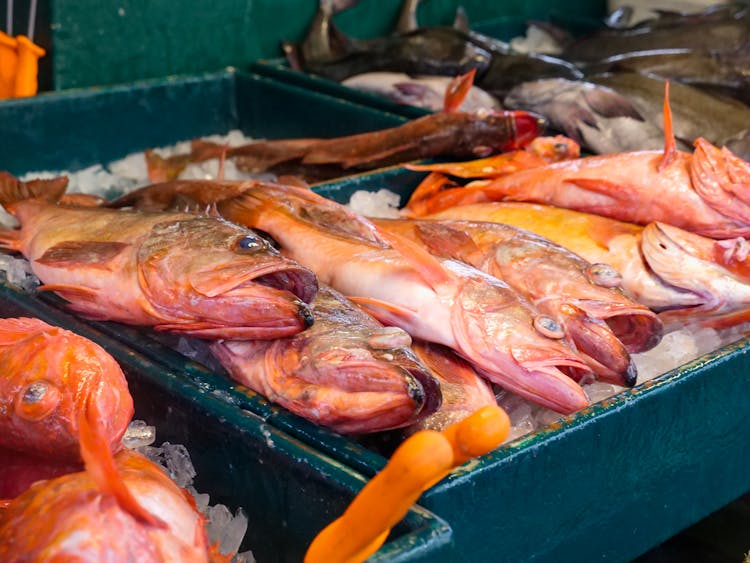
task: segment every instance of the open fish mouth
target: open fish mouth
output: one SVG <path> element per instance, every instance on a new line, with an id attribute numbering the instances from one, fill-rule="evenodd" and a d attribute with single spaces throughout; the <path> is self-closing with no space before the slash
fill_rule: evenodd
<path id="1" fill-rule="evenodd" d="M 275 264 L 269 264 L 268 266 L 244 271 L 240 270 L 235 280 L 237 284 L 224 294 L 230 296 L 235 291 L 247 287 L 251 284 L 257 284 L 271 288 L 289 292 L 305 303 L 310 303 L 314 298 L 318 290 L 317 278 L 310 270 L 294 264 L 283 265 Z M 229 266 L 228 271 L 237 267 Z M 214 270 L 214 274 L 220 271 Z"/>
<path id="2" fill-rule="evenodd" d="M 568 302 L 572 307 L 580 312 L 593 323 L 597 321 L 603 321 L 616 338 L 624 345 L 626 350 L 631 353 L 639 353 L 651 349 L 660 342 L 663 332 L 663 326 L 656 313 L 644 307 L 635 307 L 631 304 L 609 301 L 605 302 L 592 300 L 575 300 Z M 565 321 L 566 327 L 572 323 L 579 323 L 584 322 L 582 317 L 577 315 L 565 315 Z"/>

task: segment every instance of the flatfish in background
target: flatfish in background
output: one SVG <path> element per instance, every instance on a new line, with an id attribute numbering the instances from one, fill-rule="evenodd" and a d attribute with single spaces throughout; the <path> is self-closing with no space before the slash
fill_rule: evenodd
<path id="1" fill-rule="evenodd" d="M 411 76 L 402 73 L 380 72 L 372 72 L 350 77 L 343 81 L 342 85 L 384 97 L 396 103 L 420 107 L 434 111 L 439 111 L 443 109 L 446 90 L 453 78 L 442 76 Z M 468 93 L 457 110 L 470 112 L 482 109 L 501 109 L 501 105 L 497 99 L 474 85 Z"/>
<path id="2" fill-rule="evenodd" d="M 342 433 L 371 433 L 410 425 L 433 413 L 440 405 L 440 390 L 437 382 L 425 365 L 419 361 L 410 348 L 411 336 L 397 327 L 385 327 L 337 292 L 323 285 L 311 306 L 315 322 L 309 329 L 293 337 L 269 341 L 223 341 L 212 343 L 209 348 L 234 379 L 302 417 Z"/>
<path id="3" fill-rule="evenodd" d="M 727 5 L 718 5 L 694 14 L 662 13 L 656 18 L 642 22 L 630 28 L 607 28 L 580 39 L 567 47 L 560 57 L 577 62 L 598 61 L 618 54 L 663 49 L 698 49 L 715 53 L 726 52 L 734 52 L 742 48 L 750 36 L 750 7 L 746 4 L 739 2 Z"/>

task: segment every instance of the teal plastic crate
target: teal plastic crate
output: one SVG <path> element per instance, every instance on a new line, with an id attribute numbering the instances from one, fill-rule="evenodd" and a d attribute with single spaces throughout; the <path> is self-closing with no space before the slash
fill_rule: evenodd
<path id="1" fill-rule="evenodd" d="M 135 403 L 137 417 L 157 426 L 157 440 L 187 445 L 197 470 L 196 489 L 210 494 L 211 502 L 246 508 L 250 524 L 243 549 L 251 549 L 259 562 L 298 562 L 315 534 L 340 515 L 366 480 L 361 474 L 318 452 L 297 437 L 321 433 L 319 428 L 273 405 L 255 393 L 213 373 L 161 344 L 151 332 L 113 323 L 87 322 L 65 313 L 60 299 L 53 295 L 23 293 L 0 279 L 0 316 L 33 316 L 76 332 L 102 345 L 124 368 Z M 75 91 L 0 104 L 0 168 L 16 173 L 44 169 L 78 169 L 97 162 L 106 162 L 143 148 L 239 127 L 256 136 L 326 134 L 397 123 L 400 119 L 252 76 L 227 71 L 197 78 L 173 79 L 104 90 Z M 371 561 L 437 561 L 449 542 L 452 534 L 445 522 L 419 507 L 414 507 Z M 303 118 L 304 108 L 314 108 L 322 116 L 316 121 Z M 331 124 L 324 116 L 338 113 L 341 125 Z"/>
<path id="2" fill-rule="evenodd" d="M 446 541 L 445 529 L 436 536 L 422 529 L 421 545 L 436 552 L 411 553 L 410 546 L 390 544 L 388 558 L 422 557 L 438 561 L 552 561 L 629 560 L 750 489 L 750 430 L 742 417 L 749 407 L 750 357 L 744 340 L 579 413 L 542 432 L 518 440 L 459 469 L 421 498 L 420 504 L 446 521 L 452 530 L 453 543 Z M 254 75 L 228 71 L 194 78 L 177 78 L 113 88 L 55 94 L 0 104 L 0 167 L 19 173 L 34 169 L 74 169 L 119 158 L 133 151 L 239 127 L 253 136 L 337 135 L 400 123 L 404 118 Z M 232 414 L 245 409 L 247 419 L 277 430 L 304 452 L 318 452 L 362 475 L 373 475 L 387 461 L 376 451 L 304 421 L 163 346 L 145 331 L 112 323 L 71 322 L 123 347 L 123 353 L 161 367 L 162 372 L 143 373 L 153 388 L 163 388 L 176 401 L 191 404 L 199 400 L 186 391 L 200 389 L 200 400 L 212 406 L 216 432 L 234 433 Z M 316 187 L 323 194 L 345 202 L 356 189 L 389 188 L 406 197 L 421 176 L 395 168 Z M 285 529 L 312 537 L 306 498 L 290 493 L 272 502 L 295 508 Z M 274 486 L 304 487 L 306 483 L 279 470 L 268 476 Z M 53 295 L 31 299 L 35 304 L 59 311 Z M 158 396 L 151 407 L 144 403 L 145 414 L 164 411 L 165 400 Z M 225 500 L 244 480 L 228 485 L 216 500 Z M 312 501 L 312 511 L 322 512 L 328 500 Z M 176 424 L 174 442 L 184 437 Z M 234 463 L 218 456 L 225 469 Z"/>

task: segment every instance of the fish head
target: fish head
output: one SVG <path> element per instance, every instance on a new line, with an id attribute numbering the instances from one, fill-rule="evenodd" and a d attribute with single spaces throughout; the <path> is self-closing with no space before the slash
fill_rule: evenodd
<path id="1" fill-rule="evenodd" d="M 509 390 L 537 403 L 561 412 L 570 413 L 589 405 L 585 394 L 572 378 L 579 379 L 591 374 L 591 370 L 581 356 L 563 342 L 565 331 L 554 318 L 540 313 L 508 287 L 503 281 L 476 272 L 472 277 L 465 278 L 454 298 L 451 317 L 452 329 L 462 355 L 474 365 L 485 377 Z M 455 270 L 462 267 L 454 264 L 450 269 Z"/>
<path id="2" fill-rule="evenodd" d="M 747 307 L 750 302 L 750 246 L 744 238 L 714 240 L 664 223 L 651 223 L 644 228 L 641 247 L 643 255 L 649 266 L 662 281 L 678 288 L 692 292 L 701 297 L 702 303 L 691 311 L 695 314 L 719 316 Z M 690 309 L 684 311 L 689 314 Z"/>
<path id="3" fill-rule="evenodd" d="M 99 421 L 103 438 L 112 451 L 117 451 L 134 411 L 132 398 L 129 393 L 125 377 L 116 361 L 98 345 L 63 329 L 48 326 L 46 330 L 40 331 L 25 338 L 10 349 L 3 351 L 7 373 L 13 374 L 16 382 L 12 409 L 14 434 L 8 446 L 29 453 L 61 460 L 75 461 L 80 459 L 77 421 L 81 413 L 93 409 Z"/>
<path id="4" fill-rule="evenodd" d="M 206 217 L 191 217 L 157 224 L 140 247 L 138 257 L 138 275 L 141 287 L 155 312 L 165 321 L 156 328 L 207 338 L 276 338 L 297 333 L 312 324 L 312 315 L 307 304 L 313 299 L 317 291 L 317 280 L 311 271 L 284 257 L 257 233 L 218 219 Z"/>

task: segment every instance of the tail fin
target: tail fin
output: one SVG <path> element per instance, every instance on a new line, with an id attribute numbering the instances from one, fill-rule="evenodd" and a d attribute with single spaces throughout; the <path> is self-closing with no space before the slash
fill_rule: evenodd
<path id="1" fill-rule="evenodd" d="M 68 182 L 68 178 L 64 176 L 51 179 L 38 179 L 24 182 L 19 180 L 12 175 L 6 172 L 0 172 L 0 204 L 12 213 L 14 204 L 25 200 L 34 199 L 39 199 L 53 203 L 57 203 L 65 192 Z"/>
<path id="2" fill-rule="evenodd" d="M 96 409 L 90 403 L 78 417 L 79 434 L 81 455 L 87 472 L 104 494 L 110 494 L 114 496 L 120 506 L 135 518 L 150 525 L 162 528 L 168 526 L 163 521 L 150 513 L 138 502 L 128 489 L 118 471 L 111 451 L 99 428 L 99 416 Z"/>

